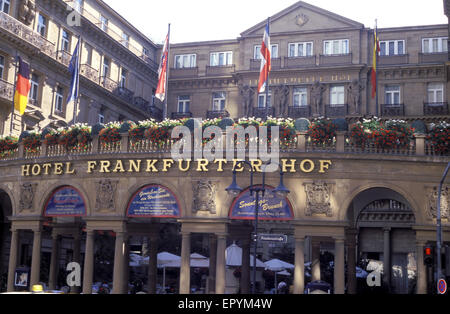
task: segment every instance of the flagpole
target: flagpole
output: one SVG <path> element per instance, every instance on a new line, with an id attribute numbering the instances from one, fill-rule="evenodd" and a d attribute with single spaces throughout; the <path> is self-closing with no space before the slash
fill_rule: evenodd
<path id="1" fill-rule="evenodd" d="M 376 54 L 376 59 L 375 57 L 376 62 L 375 66 L 376 72 L 375 80 L 376 92 L 376 116 L 379 117 L 379 107 L 378 80 L 378 64 L 379 56 L 378 47 L 375 48 Z M 375 26 L 375 45 L 378 45 L 378 35 L 377 18 L 375 21 L 376 25 Z"/>
<path id="2" fill-rule="evenodd" d="M 266 112 L 265 116 L 267 121 L 268 116 L 269 108 L 268 109 L 269 103 L 269 82 L 270 68 L 268 67 L 266 67 L 267 74 L 266 87 Z M 267 24 L 269 29 L 269 33 L 268 35 L 270 39 L 270 18 L 269 16 Z M 271 44 L 269 39 L 269 47 L 266 48 L 270 51 L 270 59 L 271 57 Z M 268 61 L 271 62 L 271 60 Z"/>
<path id="3" fill-rule="evenodd" d="M 166 120 L 167 118 L 168 112 L 168 88 L 169 84 L 168 83 L 169 79 L 170 63 L 169 65 L 170 57 L 170 37 L 171 25 L 169 22 L 168 27 L 168 46 L 167 48 L 168 50 L 166 64 L 167 62 L 166 69 L 166 73 L 165 92 L 166 96 L 165 96 L 163 112 L 163 120 Z"/>
<path id="4" fill-rule="evenodd" d="M 78 76 L 77 81 L 77 88 L 76 86 L 77 93 L 77 97 L 74 102 L 74 117 L 73 119 L 75 125 L 77 122 L 77 109 L 79 105 L 80 92 L 79 88 L 80 82 L 80 76 L 79 78 L 80 73 L 80 69 L 82 49 L 81 46 L 82 46 L 82 42 L 81 35 L 79 35 L 78 38 L 78 49 L 77 54 L 78 52 L 77 65 L 77 72 Z"/>
<path id="5" fill-rule="evenodd" d="M 14 135 L 13 134 L 13 123 L 15 112 L 15 97 L 17 85 L 17 81 L 18 65 L 18 55 L 16 50 L 16 55 L 14 60 L 15 62 L 15 72 L 14 83 L 14 87 L 12 103 L 12 110 L 10 128 L 10 136 Z"/>

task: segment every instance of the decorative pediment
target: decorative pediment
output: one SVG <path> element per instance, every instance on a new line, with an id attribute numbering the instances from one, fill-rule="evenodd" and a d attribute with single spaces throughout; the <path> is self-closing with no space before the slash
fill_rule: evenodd
<path id="1" fill-rule="evenodd" d="M 295 4 L 280 12 L 271 17 L 271 34 L 321 30 L 332 30 L 354 28 L 359 29 L 364 27 L 363 24 L 333 13 L 326 10 L 309 4 L 302 1 L 300 1 Z M 240 35 L 243 37 L 249 37 L 263 34 L 267 21 L 262 21 L 262 22 L 245 31 Z"/>

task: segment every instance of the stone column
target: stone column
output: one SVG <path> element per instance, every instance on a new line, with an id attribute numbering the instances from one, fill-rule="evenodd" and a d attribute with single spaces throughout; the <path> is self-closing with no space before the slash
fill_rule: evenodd
<path id="1" fill-rule="evenodd" d="M 52 237 L 52 244 L 51 261 L 50 265 L 49 282 L 49 289 L 51 290 L 55 290 L 56 288 L 57 283 L 58 267 L 59 253 L 60 239 L 59 234 L 58 234 L 54 231 L 53 230 Z"/>
<path id="2" fill-rule="evenodd" d="M 81 263 L 81 235 L 79 231 L 78 231 L 74 234 L 73 235 L 73 262 L 75 262 L 79 264 Z M 71 291 L 72 294 L 79 294 L 80 292 L 80 287 L 71 287 L 70 291 Z"/>
<path id="3" fill-rule="evenodd" d="M 87 231 L 86 235 L 85 256 L 84 266 L 83 273 L 83 294 L 91 294 L 92 292 L 93 277 L 94 269 L 94 253 L 95 235 L 94 231 Z"/>
<path id="4" fill-rule="evenodd" d="M 39 284 L 40 278 L 40 272 L 41 252 L 42 232 L 40 228 L 37 228 L 34 232 L 33 244 L 32 255 L 32 264 L 31 268 L 30 285 L 30 289 L 35 285 Z"/>
<path id="5" fill-rule="evenodd" d="M 213 294 L 215 293 L 216 272 L 217 254 L 217 238 L 215 234 L 210 234 L 209 241 L 210 245 L 209 246 L 210 256 L 209 277 L 209 289 L 208 293 Z"/>
<path id="6" fill-rule="evenodd" d="M 417 240 L 416 243 L 416 247 L 417 253 L 416 251 L 417 259 L 416 261 L 417 265 L 417 289 L 416 293 L 419 294 L 427 294 L 427 273 L 426 268 L 424 262 L 424 250 L 426 242 L 427 241 L 423 241 Z"/>
<path id="7" fill-rule="evenodd" d="M 314 241 L 314 239 L 312 239 L 312 263 L 311 267 L 312 277 L 312 281 L 317 281 L 321 280 L 320 258 L 320 242 Z"/>
<path id="8" fill-rule="evenodd" d="M 384 233 L 384 244 L 383 257 L 384 255 L 383 262 L 383 269 L 384 273 L 383 278 L 383 284 L 389 289 L 390 289 L 391 277 L 391 243 L 390 245 L 391 239 L 390 235 L 391 229 L 389 228 L 385 228 L 383 229 Z"/>
<path id="9" fill-rule="evenodd" d="M 123 268 L 124 266 L 123 273 L 123 293 L 128 294 L 129 284 L 129 273 L 130 269 L 129 264 L 130 262 L 129 257 L 130 253 L 129 246 L 129 238 L 130 238 L 128 234 L 125 234 L 124 241 L 124 257 Z"/>
<path id="10" fill-rule="evenodd" d="M 242 241 L 242 259 L 241 276 L 240 280 L 241 294 L 249 294 L 250 292 L 250 271 L 251 273 L 250 264 L 250 253 L 251 247 L 250 243 L 252 239 L 248 238 Z"/>
<path id="11" fill-rule="evenodd" d="M 294 294 L 304 294 L 305 282 L 304 259 L 305 241 L 305 237 L 295 238 L 295 258 L 294 281 Z"/>
<path id="12" fill-rule="evenodd" d="M 180 294 L 190 294 L 190 270 L 191 238 L 190 233 L 182 233 L 182 240 L 181 257 L 180 280 Z"/>
<path id="13" fill-rule="evenodd" d="M 148 293 L 151 294 L 156 294 L 157 276 L 157 261 L 158 243 L 158 239 L 156 235 L 149 235 L 148 240 L 149 238 L 149 247 L 150 245 L 149 252 L 149 259 L 148 280 Z"/>
<path id="14" fill-rule="evenodd" d="M 8 292 L 12 292 L 15 290 L 14 283 L 15 278 L 14 278 L 17 265 L 18 256 L 19 236 L 19 230 L 13 229 L 11 231 L 11 242 L 10 249 L 9 264 L 8 273 L 7 290 Z"/>
<path id="15" fill-rule="evenodd" d="M 445 249 L 445 254 L 446 258 L 445 256 L 446 263 L 445 267 L 446 271 L 446 276 L 450 276 L 450 247 L 448 246 L 446 246 Z"/>
<path id="16" fill-rule="evenodd" d="M 114 265 L 113 278 L 113 294 L 123 294 L 124 280 L 123 272 L 124 266 L 125 244 L 124 240 L 125 240 L 125 232 L 116 232 L 115 251 Z"/>
<path id="17" fill-rule="evenodd" d="M 334 294 L 345 294 L 345 243 L 344 239 L 335 239 L 335 248 L 334 271 Z"/>
<path id="18" fill-rule="evenodd" d="M 216 274 L 216 288 L 215 290 L 216 294 L 225 294 L 226 276 L 226 258 L 225 254 L 226 250 L 226 244 L 227 236 L 222 234 L 217 236 L 217 251 Z"/>
<path id="19" fill-rule="evenodd" d="M 352 230 L 347 232 L 346 238 L 347 254 L 347 272 L 348 294 L 356 294 L 357 290 L 356 266 L 356 230 Z"/>

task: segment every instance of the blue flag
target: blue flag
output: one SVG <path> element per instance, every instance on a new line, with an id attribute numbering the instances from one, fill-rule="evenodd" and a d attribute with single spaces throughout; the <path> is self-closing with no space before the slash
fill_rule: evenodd
<path id="1" fill-rule="evenodd" d="M 79 85 L 80 51 L 80 39 L 79 39 L 75 49 L 68 68 L 72 78 L 71 80 L 71 84 L 67 100 L 67 104 L 78 99 L 79 93 Z"/>

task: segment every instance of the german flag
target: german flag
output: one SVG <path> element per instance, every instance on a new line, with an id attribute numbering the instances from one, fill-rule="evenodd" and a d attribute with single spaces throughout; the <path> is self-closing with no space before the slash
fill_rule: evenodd
<path id="1" fill-rule="evenodd" d="M 371 76 L 372 86 L 372 99 L 376 97 L 377 89 L 377 62 L 377 58 L 381 50 L 380 48 L 380 44 L 377 32 L 375 29 L 374 34 L 374 43 L 373 60 L 373 64 Z"/>
<path id="2" fill-rule="evenodd" d="M 17 76 L 16 89 L 14 99 L 14 108 L 20 112 L 20 115 L 24 115 L 28 102 L 28 95 L 30 91 L 31 87 L 30 80 L 30 69 L 28 64 L 22 61 L 21 57 L 18 57 L 19 66 L 19 70 Z"/>

